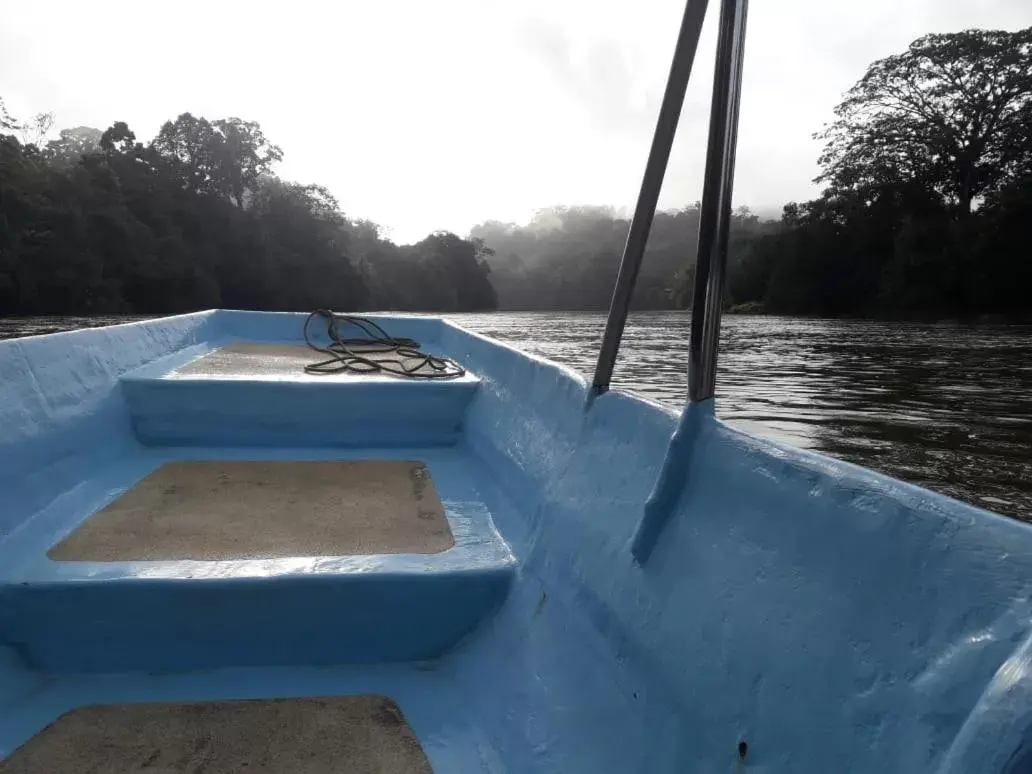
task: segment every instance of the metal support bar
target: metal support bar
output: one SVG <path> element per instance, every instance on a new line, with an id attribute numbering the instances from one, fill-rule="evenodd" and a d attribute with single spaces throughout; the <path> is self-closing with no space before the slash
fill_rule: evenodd
<path id="1" fill-rule="evenodd" d="M 687 0 L 683 18 L 638 199 L 627 237 L 593 381 L 593 390 L 597 393 L 606 391 L 609 387 L 634 288 L 648 238 L 701 33 L 708 0 Z"/>
<path id="2" fill-rule="evenodd" d="M 700 217 L 699 239 L 693 302 L 690 344 L 689 399 L 673 435 L 656 483 L 645 505 L 643 515 L 631 543 L 631 551 L 636 562 L 643 564 L 648 561 L 687 484 L 701 435 L 712 418 L 716 360 L 722 299 L 722 289 L 727 249 L 742 73 L 747 0 L 722 0 L 703 195 Z"/>
<path id="3" fill-rule="evenodd" d="M 715 390 L 717 356 L 731 213 L 731 202 L 735 162 L 748 0 L 722 0 L 703 192 L 701 206 L 691 325 L 688 382 L 688 402 L 699 402 L 712 398 Z"/>

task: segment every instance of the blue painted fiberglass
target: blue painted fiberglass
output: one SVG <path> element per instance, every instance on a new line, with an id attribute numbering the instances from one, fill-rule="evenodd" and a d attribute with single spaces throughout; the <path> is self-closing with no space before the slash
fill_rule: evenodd
<path id="1" fill-rule="evenodd" d="M 468 368 L 466 379 L 433 383 L 364 379 L 341 384 L 299 374 L 296 379 L 169 380 L 169 371 L 228 342 L 299 342 L 303 315 L 215 311 L 141 323 L 0 342 L 0 756 L 6 756 L 61 714 L 78 706 L 102 703 L 377 693 L 398 701 L 436 772 L 813 772 L 989 773 L 1029 771 L 1032 758 L 1032 527 L 851 465 L 738 432 L 713 418 L 710 401 L 690 405 L 683 417 L 634 396 L 611 392 L 593 400 L 579 375 L 433 317 L 376 317 L 393 336 L 409 336 Z M 421 459 L 433 473 L 456 544 L 441 554 L 206 561 L 54 562 L 47 549 L 153 469 L 172 459 Z M 381 434 L 369 420 L 393 416 Z"/>

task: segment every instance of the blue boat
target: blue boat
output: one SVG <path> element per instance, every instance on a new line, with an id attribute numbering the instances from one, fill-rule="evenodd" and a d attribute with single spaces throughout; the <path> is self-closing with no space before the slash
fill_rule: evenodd
<path id="1" fill-rule="evenodd" d="M 737 431 L 714 418 L 713 389 L 745 23 L 745 0 L 722 1 L 689 362 L 689 401 L 680 414 L 608 385 L 701 27 L 706 3 L 689 2 L 593 380 L 432 316 L 311 314 L 218 311 L 0 342 L 0 773 L 129 772 L 720 772 L 1014 774 L 1032 769 L 1032 527 L 852 465 Z"/>

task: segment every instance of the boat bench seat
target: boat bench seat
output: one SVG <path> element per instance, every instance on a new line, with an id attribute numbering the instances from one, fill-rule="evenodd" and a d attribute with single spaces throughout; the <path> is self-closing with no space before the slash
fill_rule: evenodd
<path id="1" fill-rule="evenodd" d="M 137 438 L 145 444 L 194 444 L 363 446 L 448 445 L 456 442 L 461 433 L 467 408 L 480 382 L 471 373 L 448 379 L 410 379 L 381 374 L 360 373 L 310 374 L 304 368 L 326 357 L 298 343 L 231 343 L 205 351 L 188 351 L 149 364 L 121 378 L 122 393 L 128 404 Z"/>
<path id="2" fill-rule="evenodd" d="M 15 648 L 28 665 L 43 672 L 178 671 L 234 666 L 313 665 L 424 660 L 442 655 L 503 603 L 516 563 L 480 497 L 464 456 L 458 450 L 437 448 L 371 452 L 360 450 L 201 448 L 151 448 L 123 460 L 81 486 L 40 515 L 7 546 L 6 555 L 21 557 L 4 568 L 0 580 L 0 639 Z"/>

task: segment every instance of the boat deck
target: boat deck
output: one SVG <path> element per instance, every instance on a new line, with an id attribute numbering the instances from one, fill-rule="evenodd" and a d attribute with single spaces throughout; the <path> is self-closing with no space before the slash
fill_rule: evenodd
<path id="1" fill-rule="evenodd" d="M 432 770 L 417 739 L 396 703 L 379 695 L 345 697 L 185 703 L 119 704 L 78 708 L 62 716 L 0 764 L 0 774 L 53 774 L 57 772 L 104 771 L 124 772 L 193 771 L 313 774 L 332 771 L 365 772 L 372 774 L 429 774 Z"/>
<path id="2" fill-rule="evenodd" d="M 455 544 L 428 469 L 418 460 L 357 460 L 180 460 L 166 463 L 88 519 L 48 552 L 49 558 L 60 561 L 207 560 L 442 552 Z"/>
<path id="3" fill-rule="evenodd" d="M 117 385 L 130 420 L 111 432 L 133 432 L 135 442 L 107 448 L 100 437 L 74 483 L 10 532 L 0 545 L 0 706 L 17 706 L 0 726 L 0 773 L 156 770 L 413 772 L 485 770 L 484 742 L 448 669 L 436 666 L 505 602 L 517 562 L 494 525 L 494 510 L 511 507 L 458 439 L 480 380 L 471 373 L 452 379 L 415 380 L 379 373 L 306 374 L 304 367 L 324 357 L 302 344 L 273 341 L 199 342 L 126 371 Z M 398 359 L 391 353 L 363 352 L 372 359 Z M 402 357 L 404 367 L 419 367 L 418 359 Z"/>
<path id="4" fill-rule="evenodd" d="M 0 729 L 0 772 L 148 771 L 160 764 L 176 771 L 195 759 L 214 771 L 337 771 L 362 772 L 484 770 L 476 718 L 464 718 L 460 691 L 446 671 L 429 667 L 503 602 L 516 562 L 493 525 L 492 508 L 509 507 L 461 448 L 347 449 L 147 446 L 107 464 L 12 535 L 0 546 L 0 626 L 18 633 L 20 660 L 47 679 L 18 700 L 18 714 Z M 338 730 L 316 742 L 308 738 L 312 703 L 271 701 L 298 697 L 337 702 L 325 717 Z M 350 704 L 355 695 L 396 702 L 406 720 L 385 729 L 366 699 Z M 257 737 L 270 743 L 244 754 Z M 279 750 L 257 762 L 261 748 Z"/>
<path id="5" fill-rule="evenodd" d="M 491 747 L 476 717 L 467 706 L 462 688 L 445 669 L 431 669 L 428 665 L 378 664 L 323 667 L 302 666 L 228 669 L 158 674 L 144 672 L 65 675 L 22 688 L 15 713 L 8 713 L 0 730 L 0 774 L 80 774 L 85 771 L 115 773 L 165 771 L 255 772 L 259 774 L 346 772 L 350 774 L 392 774 L 396 772 L 497 772 L 484 755 Z M 206 716 L 205 729 L 197 726 L 190 714 Z M 270 755 L 263 763 L 249 756 L 264 750 Z M 162 755 L 145 767 L 148 757 L 160 750 Z M 249 752 L 240 747 L 243 742 L 255 748 Z"/>
<path id="6" fill-rule="evenodd" d="M 0 546 L 0 626 L 16 633 L 36 668 L 82 671 L 147 668 L 186 669 L 255 664 L 364 662 L 431 658 L 447 649 L 504 599 L 516 565 L 510 549 L 495 528 L 473 461 L 458 448 L 342 449 L 161 446 L 141 449 L 99 467 L 92 477 L 36 515 Z"/>

